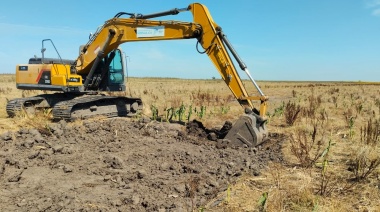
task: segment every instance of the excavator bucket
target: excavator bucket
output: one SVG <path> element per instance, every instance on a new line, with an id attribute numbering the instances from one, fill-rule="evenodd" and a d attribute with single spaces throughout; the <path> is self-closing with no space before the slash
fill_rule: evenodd
<path id="1" fill-rule="evenodd" d="M 243 146 L 254 147 L 261 144 L 265 141 L 267 137 L 266 120 L 265 120 L 254 112 L 250 112 L 243 115 L 238 119 L 232 127 L 227 134 L 224 139 L 229 140 L 229 145 L 234 146 Z"/>

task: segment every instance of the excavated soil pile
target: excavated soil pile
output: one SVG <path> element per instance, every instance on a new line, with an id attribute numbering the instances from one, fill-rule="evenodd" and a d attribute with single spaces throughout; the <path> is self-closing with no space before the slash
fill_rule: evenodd
<path id="1" fill-rule="evenodd" d="M 21 129 L 16 132 L 8 132 L 1 135 L 0 140 L 0 186 L 1 192 L 0 205 L 1 211 L 89 211 L 94 210 L 115 211 L 189 211 L 204 205 L 219 193 L 225 191 L 229 183 L 233 183 L 242 174 L 258 175 L 268 161 L 282 161 L 281 137 L 271 135 L 268 142 L 257 148 L 232 148 L 225 145 L 218 145 L 220 139 L 206 139 L 212 137 L 207 129 L 195 122 L 186 128 L 182 125 L 156 122 L 133 121 L 129 119 L 118 118 L 101 121 L 84 121 L 82 125 L 75 125 L 64 122 L 54 123 L 43 129 Z"/>

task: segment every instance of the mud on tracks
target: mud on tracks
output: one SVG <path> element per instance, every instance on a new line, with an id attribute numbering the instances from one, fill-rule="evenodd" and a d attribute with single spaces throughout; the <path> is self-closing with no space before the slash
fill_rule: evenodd
<path id="1" fill-rule="evenodd" d="M 121 118 L 96 121 L 85 121 L 81 124 L 51 123 L 47 129 L 21 129 L 15 132 L 8 132 L 0 135 L 0 187 L 1 191 L 0 208 L 6 211 L 39 211 L 43 210 L 54 211 L 91 210 L 118 211 L 190 211 L 206 204 L 220 192 L 226 191 L 228 183 L 232 183 L 243 174 L 258 175 L 268 161 L 282 162 L 281 146 L 282 138 L 272 134 L 269 141 L 257 148 L 233 148 L 223 145 L 218 145 L 219 139 L 207 139 L 211 134 L 204 127 L 193 123 L 190 130 L 183 125 L 166 123 L 139 121 Z"/>

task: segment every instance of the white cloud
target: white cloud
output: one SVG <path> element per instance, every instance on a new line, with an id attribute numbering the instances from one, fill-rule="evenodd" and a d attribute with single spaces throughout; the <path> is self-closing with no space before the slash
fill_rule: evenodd
<path id="1" fill-rule="evenodd" d="M 14 34 L 20 34 L 20 32 L 27 32 L 30 34 L 55 34 L 59 33 L 72 34 L 79 34 L 88 33 L 88 30 L 70 28 L 68 27 L 50 27 L 40 26 L 24 25 L 18 24 L 4 23 L 0 23 L 0 33 L 6 33 L 8 34 L 14 32 Z"/>
<path id="2" fill-rule="evenodd" d="M 164 59 L 166 56 L 163 52 L 158 49 L 150 48 L 152 49 L 150 49 L 144 53 L 147 58 L 157 60 Z"/>
<path id="3" fill-rule="evenodd" d="M 374 16 L 379 16 L 380 18 L 380 0 L 365 0 L 366 7 L 371 9 L 372 11 L 372 13 L 370 13 Z"/>
<path id="4" fill-rule="evenodd" d="M 380 8 L 373 10 L 372 15 L 377 16 L 379 16 L 380 18 Z"/>
<path id="5" fill-rule="evenodd" d="M 365 0 L 366 6 L 370 8 L 371 8 L 375 7 L 380 6 L 380 0 Z"/>

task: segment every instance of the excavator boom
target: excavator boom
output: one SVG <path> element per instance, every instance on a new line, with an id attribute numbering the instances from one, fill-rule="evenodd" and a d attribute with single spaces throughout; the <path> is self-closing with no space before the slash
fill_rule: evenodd
<path id="1" fill-rule="evenodd" d="M 253 109 L 252 100 L 260 100 L 264 105 L 266 102 L 267 98 L 250 75 L 246 65 L 240 58 L 230 43 L 220 27 L 214 22 L 206 7 L 198 3 L 194 3 L 183 9 L 175 9 L 163 12 L 146 15 L 122 12 L 117 14 L 115 17 L 105 22 L 90 39 L 83 49 L 76 62 L 76 69 L 79 74 L 86 74 L 90 75 L 89 80 L 91 80 L 91 69 L 95 71 L 97 64 L 95 59 L 100 59 L 115 49 L 121 44 L 127 42 L 162 40 L 187 39 L 196 38 L 198 43 L 203 47 L 203 53 L 207 54 L 215 66 L 235 97 L 242 105 Z M 240 77 L 226 49 L 228 48 L 238 63 L 241 69 L 246 72 L 249 77 L 261 96 L 249 96 L 243 85 Z M 150 20 L 146 19 L 169 15 L 174 15 L 183 11 L 191 11 L 193 15 L 193 22 Z M 265 116 L 265 105 L 260 107 L 261 116 Z M 121 15 L 131 15 L 131 18 L 120 18 Z"/>

